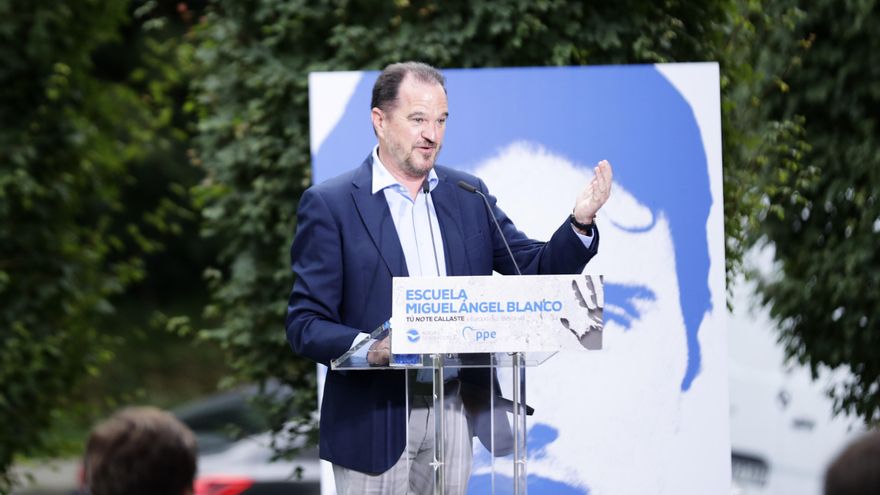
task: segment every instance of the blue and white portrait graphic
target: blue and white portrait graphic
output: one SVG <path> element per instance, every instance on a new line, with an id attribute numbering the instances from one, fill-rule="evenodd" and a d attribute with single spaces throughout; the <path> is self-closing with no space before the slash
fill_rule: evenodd
<path id="1" fill-rule="evenodd" d="M 445 70 L 450 113 L 439 163 L 472 172 L 484 180 L 502 208 L 523 232 L 536 239 L 547 239 L 571 211 L 578 192 L 590 181 L 595 163 L 607 158 L 615 169 L 612 196 L 596 217 L 602 238 L 598 255 L 584 273 L 605 275 L 604 350 L 590 353 L 561 353 L 528 373 L 528 403 L 536 408 L 529 435 L 540 440 L 540 455 L 529 458 L 529 493 L 704 493 L 690 487 L 715 487 L 711 480 L 696 482 L 689 461 L 705 458 L 707 449 L 729 460 L 729 446 L 707 445 L 706 431 L 715 431 L 706 422 L 727 416 L 727 386 L 714 383 L 727 371 L 706 375 L 706 345 L 724 355 L 726 334 L 705 323 L 723 294 L 723 254 L 710 249 L 709 227 L 720 231 L 720 197 L 713 197 L 705 139 L 691 105 L 661 69 L 653 65 L 572 68 Z M 313 122 L 314 180 L 321 181 L 359 165 L 376 143 L 369 120 L 370 92 L 377 73 L 329 77 L 323 91 L 319 77 L 312 77 L 312 113 L 331 88 L 344 102 L 333 101 L 324 115 Z M 696 64 L 712 85 L 717 95 L 717 65 Z M 715 443 L 725 443 L 727 423 L 722 423 Z M 475 458 L 475 476 L 480 473 L 479 454 Z M 720 129 L 717 154 L 720 175 Z"/>

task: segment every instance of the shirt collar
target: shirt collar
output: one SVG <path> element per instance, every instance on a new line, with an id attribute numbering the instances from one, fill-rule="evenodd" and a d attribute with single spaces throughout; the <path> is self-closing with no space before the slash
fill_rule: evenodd
<path id="1" fill-rule="evenodd" d="M 372 168 L 372 195 L 388 187 L 392 187 L 402 191 L 406 191 L 405 187 L 397 181 L 387 169 L 378 156 L 378 144 L 373 148 L 372 156 L 374 165 Z M 438 176 L 433 166 L 428 175 L 428 180 L 429 190 L 432 192 L 439 182 Z"/>

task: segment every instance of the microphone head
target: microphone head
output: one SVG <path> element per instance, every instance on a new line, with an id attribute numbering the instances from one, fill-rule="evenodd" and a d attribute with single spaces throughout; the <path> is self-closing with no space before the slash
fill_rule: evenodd
<path id="1" fill-rule="evenodd" d="M 430 191 L 429 185 L 428 178 L 426 177 L 422 185 L 422 190 L 424 194 L 428 194 Z"/>
<path id="2" fill-rule="evenodd" d="M 464 190 L 468 192 L 473 193 L 477 192 L 477 188 L 466 182 L 462 180 L 463 181 L 459 181 L 457 185 Z"/>

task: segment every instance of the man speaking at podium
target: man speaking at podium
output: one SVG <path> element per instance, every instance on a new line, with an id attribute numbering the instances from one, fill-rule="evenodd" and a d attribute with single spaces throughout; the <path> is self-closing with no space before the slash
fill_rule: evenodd
<path id="1" fill-rule="evenodd" d="M 390 317 L 393 276 L 458 276 L 500 274 L 578 274 L 597 252 L 599 235 L 593 219 L 610 194 L 612 167 L 605 161 L 599 162 L 592 180 L 577 197 L 572 212 L 546 243 L 527 238 L 498 207 L 482 181 L 475 176 L 436 164 L 449 114 L 444 78 L 437 69 L 419 62 L 390 64 L 379 76 L 372 90 L 371 119 L 378 143 L 360 167 L 306 190 L 298 206 L 298 227 L 290 252 L 295 281 L 289 300 L 285 331 L 293 352 L 328 366 Z M 432 402 L 424 397 L 410 397 L 410 411 L 406 408 L 405 373 L 399 370 L 331 371 L 327 372 L 320 421 L 320 457 L 332 463 L 338 494 L 425 494 L 433 491 Z M 493 436 L 475 419 L 484 412 L 460 393 L 462 384 L 490 383 L 487 369 L 463 369 L 446 384 L 445 493 L 466 494 L 472 459 L 472 437 L 475 433 L 486 446 Z M 371 364 L 386 365 L 389 358 L 388 339 L 373 344 L 369 357 Z M 509 425 L 495 425 L 496 454 L 508 454 L 497 446 L 511 445 Z M 486 194 L 491 207 L 489 211 L 478 193 Z M 505 238 L 499 232 L 491 215 L 495 215 Z M 408 437 L 406 418 L 411 419 Z"/>

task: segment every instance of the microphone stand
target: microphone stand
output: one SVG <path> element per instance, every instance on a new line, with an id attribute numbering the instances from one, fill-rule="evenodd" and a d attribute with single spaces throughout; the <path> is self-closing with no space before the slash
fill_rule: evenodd
<path id="1" fill-rule="evenodd" d="M 434 468 L 434 495 L 443 495 L 445 491 L 445 440 L 446 436 L 445 419 L 445 393 L 444 360 L 441 354 L 431 354 L 433 373 L 433 396 L 435 429 L 434 458 L 432 464 Z M 425 205 L 435 264 L 436 276 L 440 277 L 439 262 L 436 247 L 435 237 L 433 233 L 433 223 L 431 219 L 431 211 L 429 203 L 430 188 L 427 177 L 421 186 L 425 197 Z"/>
<path id="2" fill-rule="evenodd" d="M 516 352 L 512 354 L 513 360 L 513 422 L 514 450 L 513 454 L 514 460 L 514 495 L 525 495 L 527 489 L 526 466 L 526 444 L 525 440 L 526 424 L 525 381 L 525 374 L 526 370 L 523 352 Z M 517 275 L 522 275 L 521 271 L 489 202 L 485 194 L 474 186 L 464 181 L 459 181 L 458 186 L 465 191 L 477 194 L 481 197 L 489 215 L 492 219 L 516 271 Z M 493 424 L 492 437 L 494 441 L 494 426 Z"/>

